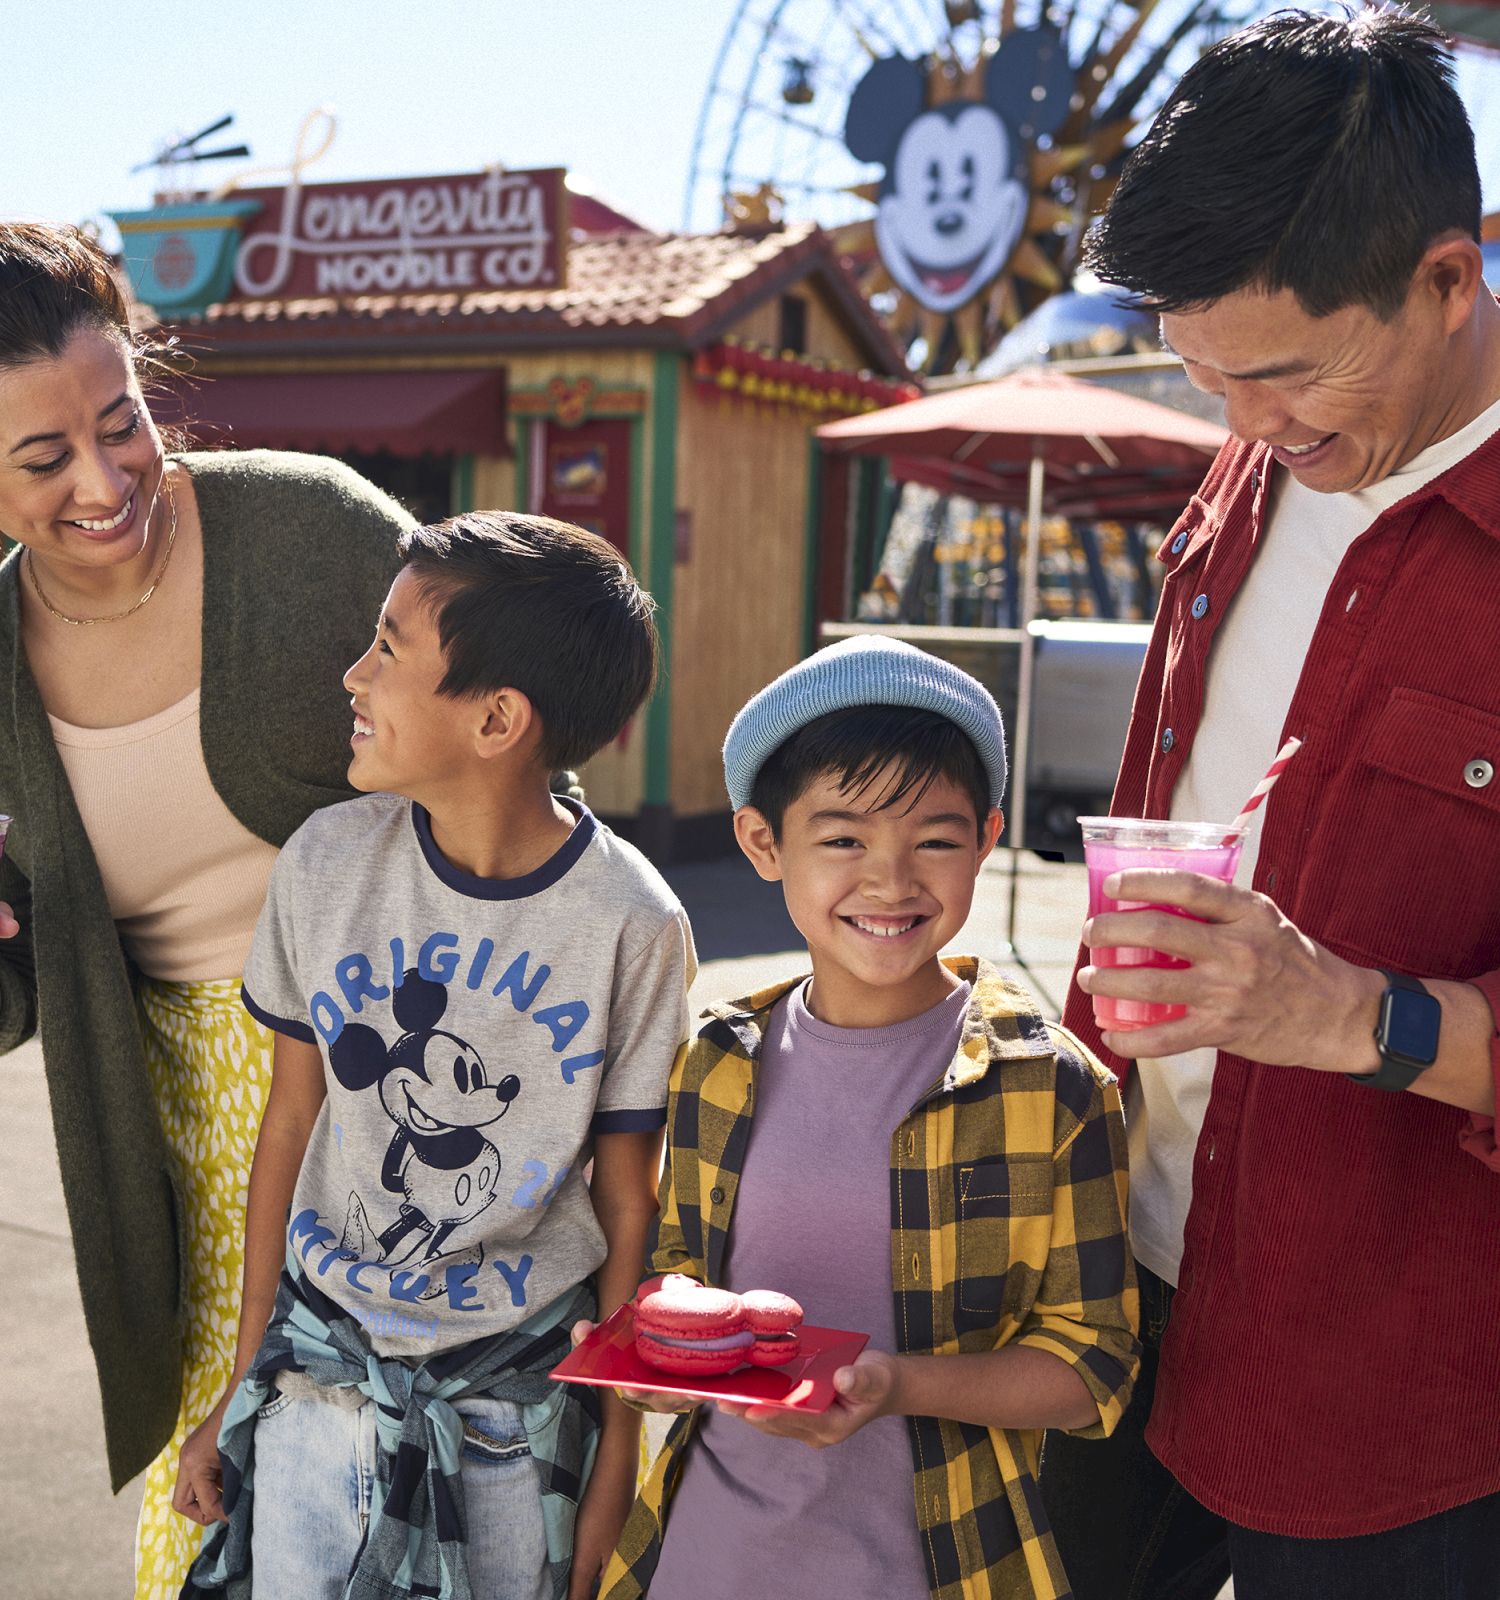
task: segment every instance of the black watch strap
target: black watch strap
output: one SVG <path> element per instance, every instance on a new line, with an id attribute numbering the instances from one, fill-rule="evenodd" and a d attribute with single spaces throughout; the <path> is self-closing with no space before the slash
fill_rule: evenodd
<path id="1" fill-rule="evenodd" d="M 1348 1074 L 1364 1086 L 1392 1092 L 1406 1091 L 1433 1062 L 1415 1060 L 1390 1051 L 1385 1033 L 1387 1007 L 1383 998 L 1380 1018 L 1374 1036 L 1382 1064 L 1375 1074 Z M 1430 992 L 1420 981 L 1412 977 L 1380 969 L 1388 988 L 1429 996 Z"/>

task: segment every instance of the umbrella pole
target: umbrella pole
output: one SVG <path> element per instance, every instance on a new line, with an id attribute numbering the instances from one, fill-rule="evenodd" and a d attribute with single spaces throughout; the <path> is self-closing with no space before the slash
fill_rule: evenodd
<path id="1" fill-rule="evenodd" d="M 1048 1003 L 1052 1003 L 1017 947 L 1016 938 L 1020 855 L 1024 847 L 1027 812 L 1027 788 L 1033 690 L 1035 641 L 1030 626 L 1036 615 L 1039 580 L 1039 560 L 1045 467 L 1040 439 L 1034 445 L 1029 474 L 1026 540 L 1020 595 L 1016 725 L 1012 736 L 1009 828 L 1011 874 L 1007 941 L 1010 958 L 1026 973 Z"/>

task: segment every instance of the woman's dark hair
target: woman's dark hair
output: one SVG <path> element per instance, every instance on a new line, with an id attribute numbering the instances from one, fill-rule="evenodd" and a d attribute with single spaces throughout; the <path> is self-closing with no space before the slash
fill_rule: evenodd
<path id="1" fill-rule="evenodd" d="M 74 334 L 88 328 L 119 338 L 128 352 L 138 380 L 149 402 L 169 387 L 181 417 L 171 426 L 158 428 L 169 451 L 188 445 L 185 387 L 189 362 L 175 340 L 161 341 L 132 329 L 131 302 L 109 257 L 90 237 L 76 228 L 34 223 L 0 221 L 0 370 L 59 357 Z"/>
<path id="2" fill-rule="evenodd" d="M 543 729 L 539 758 L 552 769 L 577 767 L 617 735 L 649 695 L 655 683 L 658 643 L 652 616 L 656 607 L 618 551 L 601 536 L 550 518 L 484 510 L 409 531 L 398 540 L 404 566 L 415 574 L 425 601 L 432 606 L 447 667 L 437 692 L 458 699 L 509 688 L 522 692 L 537 710 Z"/>
<path id="3" fill-rule="evenodd" d="M 1347 11 L 1340 17 L 1290 10 L 1275 13 L 1220 42 L 1189 69 L 1125 166 L 1117 190 L 1086 245 L 1085 260 L 1102 279 L 1143 295 L 1149 310 L 1190 311 L 1243 288 L 1293 292 L 1307 313 L 1320 317 L 1349 304 L 1365 304 L 1386 320 L 1401 308 L 1422 253 L 1442 234 L 1457 229 L 1479 240 L 1481 198 L 1472 131 L 1457 91 L 1445 36 L 1431 24 L 1396 9 Z"/>
<path id="4" fill-rule="evenodd" d="M 873 798 L 872 810 L 883 810 L 899 805 L 911 810 L 937 778 L 947 778 L 967 793 L 973 803 L 977 831 L 981 834 L 991 806 L 989 777 L 973 741 L 952 721 L 931 710 L 875 704 L 831 712 L 803 726 L 775 750 L 760 768 L 751 788 L 750 804 L 764 816 L 779 841 L 786 811 L 819 777 L 835 776 L 841 791 L 855 800 L 865 795 L 888 768 L 891 772 Z"/>
<path id="5" fill-rule="evenodd" d="M 133 347 L 129 301 L 106 254 L 78 229 L 23 222 L 0 222 L 0 369 L 42 359 L 57 359 L 74 333 L 86 327 L 114 334 Z"/>

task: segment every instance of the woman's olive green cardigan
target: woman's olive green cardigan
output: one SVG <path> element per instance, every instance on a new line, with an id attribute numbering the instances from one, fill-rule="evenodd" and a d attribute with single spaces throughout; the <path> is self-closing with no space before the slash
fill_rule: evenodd
<path id="1" fill-rule="evenodd" d="M 0 895 L 15 908 L 22 932 L 0 946 L 0 1051 L 10 1051 L 39 1030 L 87 1329 L 99 1373 L 110 1473 L 116 1489 L 146 1466 L 171 1435 L 182 1399 L 182 1263 L 177 1246 L 178 1216 L 163 1138 L 144 1060 L 128 965 L 20 638 L 17 554 L 0 564 L 0 809 L 14 818 L 0 875 Z M 267 452 L 183 455 L 200 507 L 204 548 L 201 737 L 210 779 L 230 810 L 253 833 L 279 847 L 313 810 L 345 797 L 350 713 L 341 675 L 367 646 L 396 564 L 395 536 L 412 521 L 396 504 L 336 461 Z"/>

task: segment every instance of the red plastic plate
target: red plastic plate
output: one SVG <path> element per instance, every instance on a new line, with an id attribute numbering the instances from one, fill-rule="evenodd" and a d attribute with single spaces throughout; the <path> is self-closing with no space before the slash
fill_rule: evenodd
<path id="1" fill-rule="evenodd" d="M 798 1357 L 780 1368 L 746 1367 L 728 1374 L 691 1380 L 655 1369 L 640 1359 L 634 1347 L 634 1303 L 626 1303 L 601 1324 L 549 1374 L 553 1379 L 587 1385 L 643 1389 L 695 1398 L 816 1412 L 827 1410 L 837 1396 L 831 1380 L 839 1367 L 852 1363 L 868 1342 L 867 1334 L 804 1325 L 797 1330 L 802 1349 Z"/>

